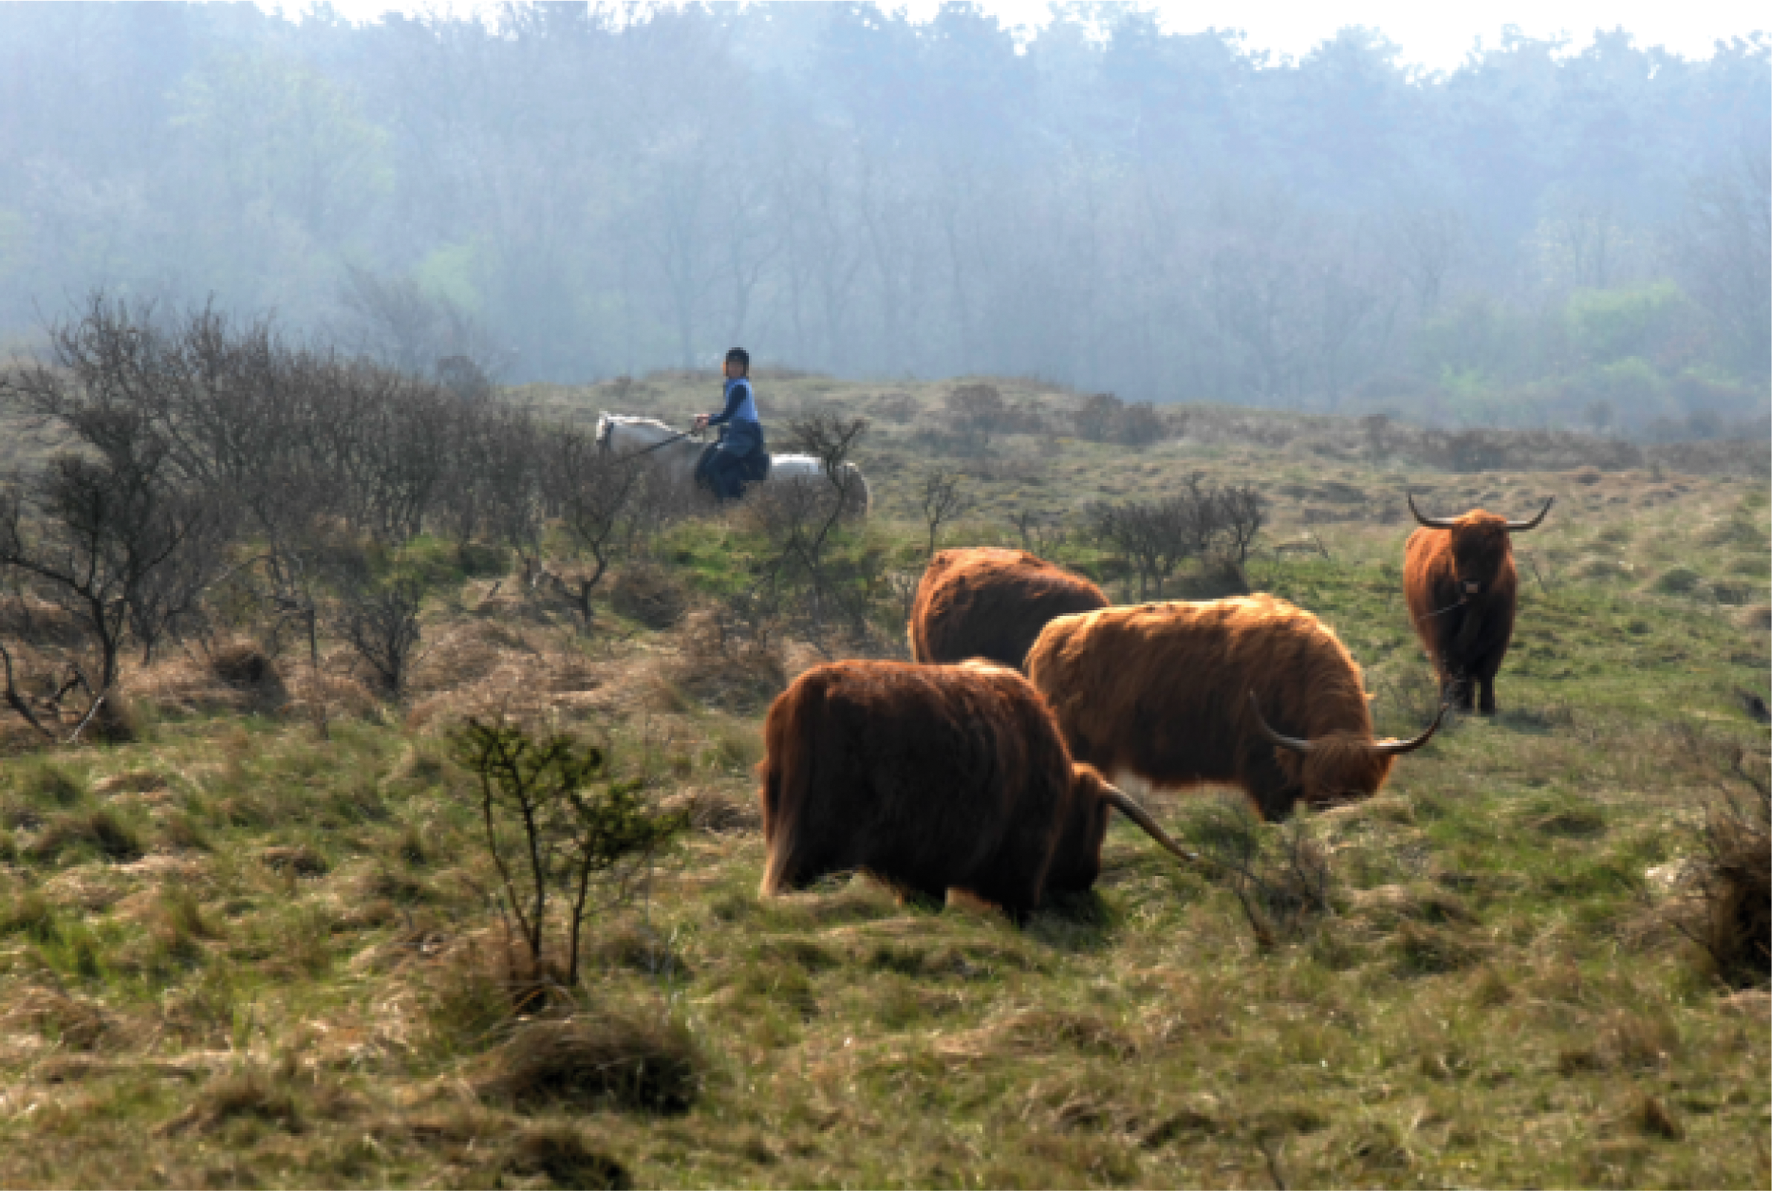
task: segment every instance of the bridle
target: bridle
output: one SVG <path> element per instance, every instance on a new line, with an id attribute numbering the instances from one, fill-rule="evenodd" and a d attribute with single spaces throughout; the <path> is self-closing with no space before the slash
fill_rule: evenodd
<path id="1" fill-rule="evenodd" d="M 1414 619 L 1418 622 L 1445 614 L 1468 605 L 1468 598 L 1461 598 L 1457 603 L 1423 615 Z"/>
<path id="2" fill-rule="evenodd" d="M 694 429 L 672 435 L 650 446 L 619 456 L 618 461 L 625 462 L 651 453 L 682 439 L 688 438 L 697 433 Z M 611 452 L 613 423 L 610 428 L 599 440 L 600 453 L 607 455 Z"/>

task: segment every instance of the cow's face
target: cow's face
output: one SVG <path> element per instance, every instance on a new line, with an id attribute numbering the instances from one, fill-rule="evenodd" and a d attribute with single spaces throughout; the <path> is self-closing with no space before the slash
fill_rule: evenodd
<path id="1" fill-rule="evenodd" d="M 1462 599 L 1476 599 L 1491 592 L 1511 553 L 1507 523 L 1505 519 L 1479 510 L 1458 518 L 1458 522 L 1450 531 L 1450 549 Z"/>
<path id="2" fill-rule="evenodd" d="M 1099 874 L 1101 849 L 1112 809 L 1103 797 L 1107 784 L 1096 769 L 1086 764 L 1076 764 L 1073 768 L 1071 789 L 1047 879 L 1047 886 L 1057 890 L 1079 890 L 1092 886 Z"/>
<path id="3" fill-rule="evenodd" d="M 1332 731 L 1308 740 L 1280 734 L 1262 717 L 1256 693 L 1250 692 L 1249 701 L 1254 726 L 1274 747 L 1275 761 L 1304 801 L 1317 808 L 1368 798 L 1384 784 L 1396 757 L 1424 746 L 1436 732 L 1445 713 L 1444 705 L 1426 730 L 1409 740 L 1389 739 L 1376 741 L 1364 732 Z"/>
<path id="4" fill-rule="evenodd" d="M 1395 758 L 1376 748 L 1371 737 L 1355 733 L 1333 733 L 1312 739 L 1312 749 L 1308 754 L 1276 748 L 1275 755 L 1282 769 L 1301 792 L 1301 798 L 1316 810 L 1362 800 L 1375 794 L 1387 779 Z"/>

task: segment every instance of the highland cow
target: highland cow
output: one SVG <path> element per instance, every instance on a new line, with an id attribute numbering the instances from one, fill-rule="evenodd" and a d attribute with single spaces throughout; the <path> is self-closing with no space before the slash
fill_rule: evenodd
<path id="1" fill-rule="evenodd" d="M 1046 627 L 1026 657 L 1029 680 L 1048 699 L 1073 757 L 1112 777 L 1132 773 L 1157 787 L 1181 788 L 1210 782 L 1234 785 L 1245 791 L 1265 818 L 1285 817 L 1300 799 L 1319 807 L 1372 795 L 1385 782 L 1395 757 L 1420 747 L 1433 735 L 1440 719 L 1414 740 L 1375 740 L 1360 670 L 1340 641 L 1317 617 L 1273 596 L 1260 595 L 1215 601 L 1154 603 L 1059 617 Z"/>
<path id="2" fill-rule="evenodd" d="M 1097 879 L 1110 810 L 1118 809 L 1174 854 L 1191 860 L 1138 805 L 1088 766 L 1073 766 L 1047 705 L 1019 673 L 997 665 L 925 666 L 888 662 L 850 661 L 823 665 L 804 674 L 774 701 L 766 721 L 760 795 L 768 859 L 761 892 L 773 895 L 835 873 L 862 869 L 909 895 L 938 902 L 954 887 L 999 905 L 1014 921 L 1021 921 L 1050 891 L 1086 891 Z"/>
<path id="3" fill-rule="evenodd" d="M 1408 506 L 1423 528 L 1415 530 L 1407 541 L 1404 580 L 1406 604 L 1415 629 L 1438 674 L 1442 701 L 1456 701 L 1463 710 L 1471 710 L 1475 694 L 1477 710 L 1488 716 L 1495 713 L 1494 680 L 1510 644 L 1517 604 L 1517 574 L 1512 558 L 1510 534 L 1534 529 L 1544 520 L 1555 498 L 1548 498 L 1539 514 L 1529 521 L 1511 521 L 1477 508 L 1457 518 L 1430 518 L 1419 512 L 1410 494 Z"/>
<path id="4" fill-rule="evenodd" d="M 1109 601 L 1094 583 L 1025 551 L 994 548 L 970 548 L 943 551 L 934 557 L 919 583 L 907 633 L 913 657 L 919 663 L 956 663 L 976 656 L 1020 670 L 1028 649 L 1047 623 L 1058 616 L 1108 607 Z"/>

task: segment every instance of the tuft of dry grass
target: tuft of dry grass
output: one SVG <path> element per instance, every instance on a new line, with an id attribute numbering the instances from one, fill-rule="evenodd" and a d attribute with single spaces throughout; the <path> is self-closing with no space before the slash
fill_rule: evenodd
<path id="1" fill-rule="evenodd" d="M 1643 1134 L 1675 1142 L 1684 1139 L 1686 1131 L 1676 1115 L 1659 1099 L 1653 1095 L 1644 1092 L 1631 1114 L 1634 1123 Z"/>
<path id="2" fill-rule="evenodd" d="M 164 712 L 187 715 L 223 712 L 242 714 L 275 714 L 289 701 L 289 692 L 274 660 L 253 643 L 238 639 L 218 646 L 205 657 L 170 655 L 147 668 L 128 672 L 122 689 L 128 697 Z"/>
<path id="3" fill-rule="evenodd" d="M 329 861 L 320 853 L 304 845 L 267 847 L 260 852 L 259 859 L 266 867 L 278 872 L 285 872 L 298 877 L 316 877 L 325 875 L 331 868 Z"/>
<path id="4" fill-rule="evenodd" d="M 71 1050 L 90 1052 L 113 1046 L 121 1040 L 122 1032 L 113 1015 L 91 999 L 48 987 L 29 985 L 15 986 L 9 991 L 6 1006 L 0 1013 L 0 1024 L 11 1030 L 29 1029 Z"/>
<path id="5" fill-rule="evenodd" d="M 190 1133 L 212 1133 L 234 1120 L 249 1119 L 273 1125 L 289 1133 L 301 1133 L 305 1126 L 304 1117 L 286 1081 L 256 1066 L 243 1066 L 216 1074 L 198 1090 L 193 1103 L 154 1131 L 156 1136 L 167 1137 Z"/>
<path id="6" fill-rule="evenodd" d="M 522 1131 L 512 1142 L 503 1165 L 506 1171 L 521 1176 L 545 1176 L 558 1186 L 584 1188 L 588 1191 L 624 1191 L 633 1185 L 631 1175 L 621 1163 L 589 1146 L 579 1129 L 567 1123 L 538 1124 Z"/>
<path id="7" fill-rule="evenodd" d="M 703 1061 L 698 1046 L 681 1020 L 660 1013 L 611 1008 L 562 1018 L 533 1020 L 520 1024 L 492 1054 L 475 1087 L 481 1093 L 527 1109 L 555 1103 L 596 1104 L 663 1114 L 685 1113 L 699 1094 Z"/>
<path id="8" fill-rule="evenodd" d="M 64 853 L 89 848 L 107 860 L 118 862 L 137 860 L 145 854 L 145 848 L 137 831 L 108 806 L 86 810 L 65 812 L 50 817 L 24 851 L 32 858 L 41 862 L 52 861 Z"/>
<path id="9" fill-rule="evenodd" d="M 681 583 L 665 568 L 651 563 L 636 563 L 621 568 L 616 574 L 610 587 L 611 604 L 618 613 L 653 630 L 669 628 L 683 618 L 688 609 L 688 596 Z"/>

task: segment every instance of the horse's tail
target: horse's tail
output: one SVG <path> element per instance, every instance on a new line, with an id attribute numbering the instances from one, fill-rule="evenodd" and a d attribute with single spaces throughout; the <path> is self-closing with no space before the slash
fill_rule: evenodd
<path id="1" fill-rule="evenodd" d="M 864 518 L 868 516 L 871 504 L 871 493 L 864 475 L 856 465 L 847 462 L 842 465 L 844 477 L 843 489 L 844 515 L 854 518 Z"/>

